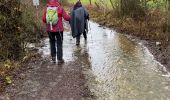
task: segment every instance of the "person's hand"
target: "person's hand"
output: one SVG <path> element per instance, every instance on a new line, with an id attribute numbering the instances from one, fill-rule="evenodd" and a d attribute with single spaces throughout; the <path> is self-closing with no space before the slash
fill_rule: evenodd
<path id="1" fill-rule="evenodd" d="M 67 11 L 65 12 L 68 14 L 71 12 Z"/>

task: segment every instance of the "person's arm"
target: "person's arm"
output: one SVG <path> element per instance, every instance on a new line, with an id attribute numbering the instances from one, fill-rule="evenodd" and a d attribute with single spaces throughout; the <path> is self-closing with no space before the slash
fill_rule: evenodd
<path id="1" fill-rule="evenodd" d="M 46 22 L 46 9 L 44 9 L 44 13 L 42 19 L 45 24 Z"/>
<path id="2" fill-rule="evenodd" d="M 63 8 L 62 10 L 62 17 L 65 19 L 63 20 L 70 21 L 71 19 L 70 15 L 67 14 Z"/>
<path id="3" fill-rule="evenodd" d="M 86 8 L 84 8 L 85 12 L 85 19 L 88 19 L 89 21 L 89 14 Z"/>
<path id="4" fill-rule="evenodd" d="M 90 14 L 87 14 L 86 19 L 89 20 L 90 20 L 89 15 Z"/>

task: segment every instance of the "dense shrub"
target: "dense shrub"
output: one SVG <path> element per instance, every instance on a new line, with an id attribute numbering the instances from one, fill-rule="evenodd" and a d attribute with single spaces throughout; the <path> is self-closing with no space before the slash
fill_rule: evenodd
<path id="1" fill-rule="evenodd" d="M 9 1 L 5 0 L 1 0 L 0 11 L 0 29 L 0 42 L 1 46 L 0 51 L 0 58 L 3 59 L 10 58 L 14 59 L 18 59 L 20 56 L 22 52 L 21 42 L 22 42 L 20 38 L 21 33 L 20 30 L 21 23 L 20 22 L 22 12 L 19 10 L 20 4 L 17 0 L 16 1 L 14 0 Z"/>
<path id="2" fill-rule="evenodd" d="M 35 41 L 38 36 L 37 35 L 39 31 L 34 31 L 39 29 L 36 28 L 38 27 L 34 19 L 33 9 L 30 9 L 28 5 L 28 8 L 27 6 L 20 3 L 20 0 L 1 0 L 0 3 L 0 59 L 1 61 L 9 59 L 15 60 L 19 60 L 20 58 L 24 56 L 25 48 L 27 43 L 33 41 Z"/>

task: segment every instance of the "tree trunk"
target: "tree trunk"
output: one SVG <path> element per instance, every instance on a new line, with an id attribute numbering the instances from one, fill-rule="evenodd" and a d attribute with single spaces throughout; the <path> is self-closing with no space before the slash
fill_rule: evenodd
<path id="1" fill-rule="evenodd" d="M 91 6 L 92 4 L 91 0 L 89 0 L 90 4 Z"/>
<path id="2" fill-rule="evenodd" d="M 111 0 L 110 1 L 111 5 L 114 10 L 114 8 L 113 1 Z"/>

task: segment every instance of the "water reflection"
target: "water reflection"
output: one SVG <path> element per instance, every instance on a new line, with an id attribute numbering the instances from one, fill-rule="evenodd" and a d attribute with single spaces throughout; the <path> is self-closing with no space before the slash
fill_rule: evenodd
<path id="1" fill-rule="evenodd" d="M 74 58 L 75 61 L 81 63 L 82 67 L 85 69 L 91 69 L 91 65 L 89 53 L 88 54 L 89 50 L 89 47 L 88 49 L 87 44 L 84 40 L 84 44 L 83 42 L 80 46 L 76 46 L 73 52 Z"/>
<path id="2" fill-rule="evenodd" d="M 88 44 L 89 50 L 89 54 L 91 58 L 92 70 L 94 77 L 95 78 L 89 78 L 89 86 L 91 87 L 91 91 L 95 93 L 97 95 L 98 99 L 121 100 L 159 100 L 161 99 L 166 100 L 170 99 L 170 84 L 162 84 L 162 82 L 169 83 L 170 79 L 166 77 L 163 77 L 159 67 L 163 68 L 157 62 L 153 60 L 148 51 L 145 47 L 129 40 L 129 39 L 124 36 L 114 32 L 108 29 L 103 29 L 96 24 L 94 23 L 90 23 L 92 27 L 94 27 L 91 31 L 89 36 L 92 35 L 93 39 L 94 40 L 91 40 L 93 44 Z"/>
<path id="3" fill-rule="evenodd" d="M 91 29 L 88 34 L 88 41 L 86 44 L 82 38 L 81 42 L 80 47 L 75 46 L 75 41 L 71 37 L 69 32 L 64 34 L 64 58 L 66 62 L 73 61 L 79 62 L 84 71 L 84 73 L 88 82 L 87 84 L 91 91 L 99 100 L 170 100 L 170 78 L 165 77 L 166 69 L 153 59 L 153 57 L 150 53 L 147 48 L 137 43 L 131 41 L 123 35 L 119 34 L 112 30 L 105 28 L 99 27 L 99 25 L 93 22 L 90 22 Z M 46 46 L 42 49 L 45 49 L 45 54 L 49 53 L 49 45 L 47 39 Z"/>

